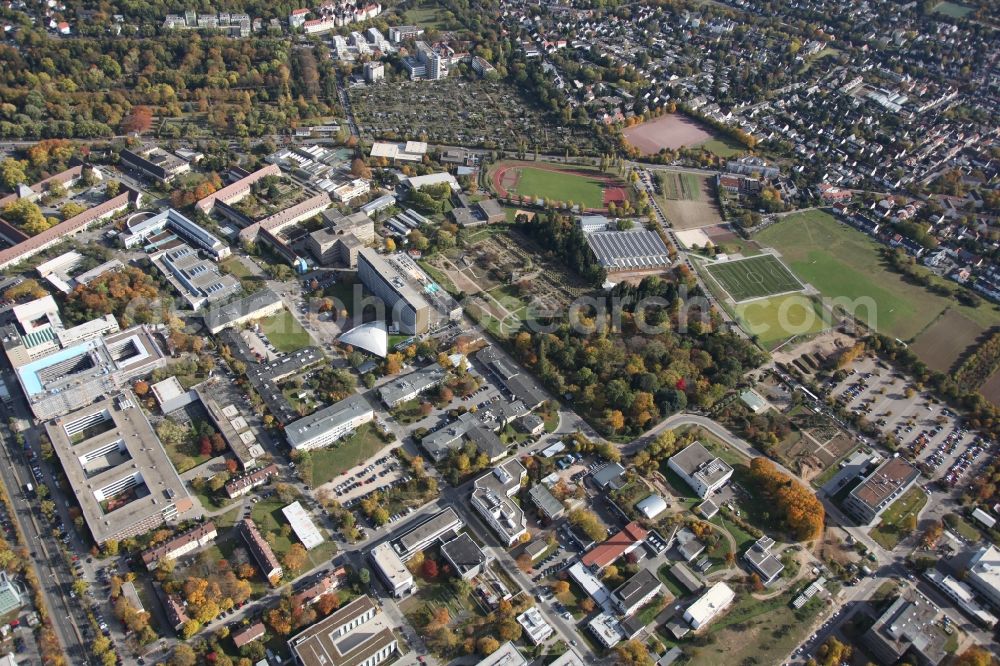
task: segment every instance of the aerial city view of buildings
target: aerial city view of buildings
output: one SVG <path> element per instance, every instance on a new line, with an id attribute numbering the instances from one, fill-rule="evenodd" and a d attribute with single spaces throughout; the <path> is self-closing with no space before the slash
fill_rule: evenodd
<path id="1" fill-rule="evenodd" d="M 0 147 L 0 399 L 4 464 L 0 466 L 0 664 L 95 664 L 364 666 L 456 663 L 495 666 L 790 664 L 997 664 L 1000 605 L 1000 243 L 1000 103 L 996 75 L 1000 7 L 984 0 L 917 3 L 567 2 L 393 0 L 312 5 L 93 3 L 64 0 L 4 5 Z"/>

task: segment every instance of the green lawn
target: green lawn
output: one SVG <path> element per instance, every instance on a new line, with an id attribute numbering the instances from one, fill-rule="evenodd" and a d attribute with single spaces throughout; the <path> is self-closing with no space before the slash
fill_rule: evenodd
<path id="1" fill-rule="evenodd" d="M 235 257 L 230 257 L 219 264 L 220 268 L 225 272 L 230 274 L 239 279 L 248 278 L 254 276 L 251 272 L 239 258 Z"/>
<path id="2" fill-rule="evenodd" d="M 251 513 L 251 517 L 265 538 L 271 535 L 269 541 L 276 556 L 280 561 L 293 543 L 300 543 L 293 531 L 287 536 L 282 535 L 282 528 L 289 524 L 281 510 L 288 504 L 275 497 L 261 501 L 254 505 Z M 308 551 L 309 557 L 301 572 L 286 572 L 284 578 L 291 579 L 298 573 L 308 570 L 329 560 L 336 551 L 336 545 L 330 539 L 325 541 Z M 329 539 L 329 535 L 320 528 L 325 537 Z"/>
<path id="3" fill-rule="evenodd" d="M 287 353 L 299 350 L 311 344 L 311 339 L 308 333 L 288 310 L 284 309 L 281 313 L 260 321 L 261 328 L 276 349 Z"/>
<path id="4" fill-rule="evenodd" d="M 537 414 L 544 420 L 544 431 L 547 433 L 552 433 L 558 428 L 560 419 L 559 412 L 559 405 L 554 402 L 549 406 L 543 407 Z"/>
<path id="5" fill-rule="evenodd" d="M 513 191 L 523 195 L 565 202 L 569 201 L 590 208 L 603 208 L 603 181 L 572 173 L 542 169 L 525 166 L 518 166 L 519 174 L 518 181 Z"/>
<path id="6" fill-rule="evenodd" d="M 408 425 L 416 422 L 422 419 L 423 415 L 420 408 L 421 399 L 414 399 L 403 403 L 394 408 L 391 412 L 392 417 L 401 425 Z"/>
<path id="7" fill-rule="evenodd" d="M 710 433 L 698 427 L 691 428 L 681 428 L 679 432 L 685 432 L 692 431 L 696 436 L 698 441 L 708 450 L 725 462 L 733 467 L 742 466 L 746 466 L 750 459 L 737 449 L 726 444 Z"/>
<path id="8" fill-rule="evenodd" d="M 899 584 L 895 581 L 889 580 L 880 585 L 872 596 L 872 600 L 876 602 L 876 603 L 885 601 L 890 598 L 895 596 L 899 588 Z"/>
<path id="9" fill-rule="evenodd" d="M 933 7 L 932 11 L 951 18 L 963 18 L 972 12 L 972 8 L 957 3 L 949 2 L 941 2 Z"/>
<path id="10" fill-rule="evenodd" d="M 825 330 L 827 327 L 820 303 L 814 298 L 800 294 L 786 294 L 738 305 L 734 309 L 734 313 L 741 326 L 765 348 L 772 349 L 782 342 L 793 336 L 814 334 Z"/>
<path id="11" fill-rule="evenodd" d="M 779 664 L 807 635 L 812 620 L 823 607 L 823 601 L 817 597 L 809 601 L 803 608 L 796 611 L 790 608 L 791 594 L 787 593 L 765 601 L 757 601 L 747 594 L 740 594 L 731 609 L 722 617 L 714 622 L 707 631 L 711 638 L 707 645 L 688 650 L 692 657 L 689 663 L 697 666 L 723 664 Z M 682 642 L 682 647 L 692 645 L 691 638 Z M 668 645 L 675 645 L 675 641 L 668 641 Z"/>
<path id="12" fill-rule="evenodd" d="M 690 201 L 698 201 L 701 197 L 701 183 L 699 177 L 693 173 L 681 172 L 680 177 L 684 195 L 682 199 Z"/>
<path id="13" fill-rule="evenodd" d="M 720 157 L 727 158 L 746 152 L 748 148 L 723 136 L 717 136 L 702 143 L 697 146 Z"/>
<path id="14" fill-rule="evenodd" d="M 870 531 L 870 535 L 875 541 L 888 550 L 892 550 L 909 532 L 905 527 L 905 522 L 908 516 L 916 516 L 927 502 L 927 495 L 918 487 L 912 487 L 900 497 L 882 514 L 880 523 Z"/>
<path id="15" fill-rule="evenodd" d="M 569 580 L 569 590 L 564 594 L 556 595 L 556 598 L 565 606 L 567 611 L 575 618 L 580 618 L 586 615 L 586 611 L 580 607 L 580 603 L 589 596 L 573 580 Z"/>
<path id="16" fill-rule="evenodd" d="M 311 456 L 313 463 L 313 486 L 317 487 L 333 479 L 349 469 L 374 455 L 377 451 L 387 444 L 376 431 L 371 423 L 360 426 L 353 436 L 339 441 L 327 448 L 312 451 Z"/>
<path id="17" fill-rule="evenodd" d="M 212 455 L 200 455 L 199 446 L 195 441 L 188 439 L 178 445 L 166 444 L 164 442 L 163 447 L 173 465 L 178 473 L 183 473 L 198 466 L 211 459 Z"/>
<path id="18" fill-rule="evenodd" d="M 224 507 L 235 501 L 227 497 L 223 492 L 215 493 L 211 493 L 206 486 L 202 492 L 200 492 L 194 489 L 194 487 L 188 484 L 190 491 L 199 501 L 206 510 L 211 510 Z"/>
<path id="19" fill-rule="evenodd" d="M 676 599 L 679 599 L 687 594 L 686 588 L 682 587 L 678 581 L 677 581 L 670 572 L 671 564 L 668 563 L 661 566 L 657 573 L 659 578 L 664 584 L 664 585 Z"/>
<path id="20" fill-rule="evenodd" d="M 635 616 L 643 626 L 648 626 L 657 616 L 660 612 L 663 606 L 664 597 L 658 594 L 654 599 L 641 608 L 636 612 Z"/>
<path id="21" fill-rule="evenodd" d="M 354 304 L 354 295 L 355 287 L 362 289 L 360 283 L 355 284 L 343 282 L 338 282 L 324 289 L 324 296 L 334 299 L 334 307 L 339 310 L 346 310 L 349 317 L 353 316 Z"/>
<path id="22" fill-rule="evenodd" d="M 983 326 L 1000 325 L 1000 316 L 989 303 L 976 308 L 958 305 L 954 300 L 931 292 L 919 285 L 908 283 L 898 274 L 884 267 L 880 252 L 882 246 L 861 232 L 837 221 L 833 216 L 823 211 L 814 210 L 788 216 L 760 233 L 755 239 L 762 245 L 777 248 L 784 261 L 801 280 L 812 285 L 826 297 L 883 333 L 906 341 L 912 339 L 930 324 L 949 306 Z"/>
<path id="23" fill-rule="evenodd" d="M 229 510 L 212 518 L 213 523 L 216 525 L 217 530 L 221 532 L 225 529 L 234 526 L 242 517 L 241 504 L 233 507 Z"/>
<path id="24" fill-rule="evenodd" d="M 950 514 L 945 517 L 945 524 L 955 532 L 964 538 L 974 543 L 980 540 L 982 535 L 976 527 L 959 514 Z"/>
<path id="25" fill-rule="evenodd" d="M 460 291 L 450 278 L 442 271 L 438 269 L 425 260 L 421 260 L 417 262 L 423 270 L 442 288 L 450 294 L 454 296 L 458 295 Z"/>
<path id="26" fill-rule="evenodd" d="M 417 614 L 424 605 L 428 604 L 432 606 L 446 606 L 453 617 L 459 617 L 468 612 L 482 615 L 479 606 L 471 595 L 458 595 L 444 577 L 440 577 L 436 580 L 428 580 L 419 576 L 417 592 L 399 603 L 399 608 L 414 626 L 420 626 Z"/>
<path id="27" fill-rule="evenodd" d="M 727 530 L 734 539 L 736 543 L 737 555 L 748 549 L 756 541 L 755 537 L 738 525 L 726 519 L 721 511 L 709 521 Z"/>
<path id="28" fill-rule="evenodd" d="M 396 346 L 404 342 L 413 338 L 413 336 L 402 334 L 389 334 L 387 338 L 387 344 L 390 350 L 396 349 Z"/>
<path id="29" fill-rule="evenodd" d="M 321 406 L 312 396 L 312 391 L 291 387 L 282 389 L 282 393 L 293 409 L 299 410 L 300 406 L 304 409 L 301 413 L 307 414 L 311 413 Z M 298 395 L 304 393 L 307 395 L 300 399 Z"/>
<path id="30" fill-rule="evenodd" d="M 749 258 L 707 265 L 707 270 L 712 276 L 730 295 L 737 302 L 800 290 L 802 285 L 788 269 L 773 255 L 765 254 Z"/>
<path id="31" fill-rule="evenodd" d="M 416 25 L 426 29 L 444 29 L 445 23 L 436 19 L 439 12 L 444 13 L 446 10 L 438 6 L 420 6 L 405 11 L 406 23 Z"/>

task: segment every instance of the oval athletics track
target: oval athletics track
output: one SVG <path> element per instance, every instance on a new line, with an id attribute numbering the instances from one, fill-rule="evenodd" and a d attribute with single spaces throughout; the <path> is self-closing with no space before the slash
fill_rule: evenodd
<path id="1" fill-rule="evenodd" d="M 619 203 L 627 200 L 626 190 L 622 183 L 613 177 L 595 171 L 583 169 L 568 169 L 542 163 L 528 162 L 506 162 L 497 167 L 491 175 L 491 185 L 498 196 L 504 198 L 510 197 L 511 193 L 518 194 L 517 187 L 520 180 L 522 169 L 531 169 L 562 174 L 569 177 L 580 178 L 599 183 L 602 190 L 602 207 L 587 207 L 584 211 L 597 213 L 606 212 L 608 204 L 612 202 Z M 553 195 L 546 198 L 564 201 L 574 200 L 572 196 L 557 196 Z"/>

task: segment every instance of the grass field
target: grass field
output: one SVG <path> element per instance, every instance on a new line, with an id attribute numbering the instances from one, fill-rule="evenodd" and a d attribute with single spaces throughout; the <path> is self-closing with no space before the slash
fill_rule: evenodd
<path id="1" fill-rule="evenodd" d="M 828 321 L 821 304 L 817 298 L 800 293 L 793 293 L 754 299 L 742 303 L 734 304 L 726 300 L 727 295 L 714 277 L 705 270 L 700 270 L 710 290 L 716 298 L 721 306 L 759 345 L 768 350 L 773 350 L 793 337 L 818 333 L 828 328 Z"/>
<path id="2" fill-rule="evenodd" d="M 261 501 L 254 505 L 251 513 L 251 517 L 265 537 L 271 535 L 269 540 L 275 555 L 281 560 L 293 543 L 300 543 L 293 533 L 288 536 L 282 535 L 282 526 L 289 524 L 282 511 L 287 504 L 276 498 Z M 301 571 L 307 571 L 325 562 L 329 562 L 330 557 L 336 552 L 336 546 L 334 542 L 325 540 L 320 544 L 308 551 L 308 560 Z M 299 572 L 285 572 L 285 579 L 291 579 Z M 328 539 L 329 535 L 324 533 L 324 537 Z"/>
<path id="3" fill-rule="evenodd" d="M 812 621 L 824 606 L 823 601 L 817 596 L 797 611 L 789 605 L 798 590 L 791 590 L 766 600 L 759 600 L 741 591 L 732 606 L 705 630 L 705 635 L 712 638 L 701 642 L 688 638 L 679 643 L 668 633 L 661 631 L 657 636 L 668 647 L 679 645 L 691 658 L 687 663 L 697 666 L 721 664 L 767 664 L 780 663 L 808 633 Z"/>
<path id="4" fill-rule="evenodd" d="M 964 316 L 954 309 L 947 309 L 939 318 L 920 334 L 911 347 L 912 351 L 925 361 L 931 369 L 941 372 L 948 372 L 969 347 L 974 344 L 983 332 L 983 326 Z"/>
<path id="5" fill-rule="evenodd" d="M 799 294 L 790 294 L 759 300 L 736 306 L 735 313 L 743 328 L 756 338 L 761 345 L 770 350 L 791 337 L 813 335 L 827 329 L 828 325 L 819 302 L 814 298 Z"/>
<path id="6" fill-rule="evenodd" d="M 765 254 L 749 258 L 721 263 L 710 264 L 706 269 L 719 284 L 737 303 L 752 299 L 801 290 L 802 286 L 792 273 L 773 255 Z"/>
<path id="7" fill-rule="evenodd" d="M 443 7 L 432 6 L 418 6 L 407 10 L 405 13 L 407 23 L 419 26 L 426 29 L 443 29 L 446 25 L 437 19 L 438 13 L 443 11 Z"/>
<path id="8" fill-rule="evenodd" d="M 178 445 L 166 444 L 162 445 L 167 453 L 170 460 L 178 473 L 183 473 L 208 461 L 212 456 L 201 455 L 198 444 L 190 438 L 186 438 L 185 441 Z"/>
<path id="9" fill-rule="evenodd" d="M 233 256 L 220 263 L 220 267 L 225 272 L 230 274 L 239 279 L 247 278 L 253 275 L 249 269 L 243 263 L 238 257 Z"/>
<path id="10" fill-rule="evenodd" d="M 287 353 L 301 349 L 311 344 L 311 339 L 308 333 L 291 313 L 286 309 L 281 312 L 260 322 L 261 328 L 276 349 Z"/>
<path id="11" fill-rule="evenodd" d="M 949 2 L 941 2 L 933 7 L 933 12 L 938 13 L 951 18 L 963 18 L 972 12 L 972 8 L 957 3 Z"/>
<path id="12" fill-rule="evenodd" d="M 665 172 L 663 186 L 664 190 L 662 195 L 669 200 L 677 200 L 698 201 L 703 198 L 702 185 L 702 179 L 705 178 L 692 173 L 682 172 Z"/>
<path id="13" fill-rule="evenodd" d="M 829 214 L 819 210 L 790 215 L 760 233 L 755 240 L 762 245 L 777 248 L 785 262 L 801 280 L 810 284 L 838 305 L 883 333 L 908 342 L 916 338 L 948 308 L 985 328 L 1000 323 L 1000 314 L 992 305 L 984 303 L 976 309 L 958 305 L 953 300 L 933 293 L 922 286 L 906 282 L 900 275 L 885 268 L 880 254 L 881 246 L 864 234 L 839 222 Z"/>
<path id="14" fill-rule="evenodd" d="M 945 516 L 944 521 L 948 528 L 970 542 L 975 543 L 983 537 L 977 528 L 959 514 L 949 514 Z"/>
<path id="15" fill-rule="evenodd" d="M 589 208 L 603 208 L 603 186 L 601 181 L 572 173 L 526 167 L 520 167 L 517 183 L 513 191 L 523 195 L 561 201 L 571 201 Z"/>
<path id="16" fill-rule="evenodd" d="M 727 158 L 746 152 L 747 148 L 723 136 L 718 136 L 702 143 L 697 146 L 720 157 Z"/>
<path id="17" fill-rule="evenodd" d="M 908 516 L 916 516 L 926 503 L 928 499 L 927 495 L 918 487 L 912 487 L 898 499 L 882 514 L 880 523 L 870 531 L 871 538 L 888 550 L 892 550 L 902 539 L 910 533 L 905 527 L 905 523 Z"/>
<path id="18" fill-rule="evenodd" d="M 358 428 L 353 436 L 342 440 L 327 448 L 315 450 L 311 452 L 313 464 L 313 486 L 317 487 L 335 478 L 339 475 L 363 461 L 371 457 L 386 444 L 375 430 L 371 424 L 365 424 Z"/>
<path id="19" fill-rule="evenodd" d="M 675 174 L 675 177 L 668 177 L 665 182 L 665 195 L 670 199 L 697 201 L 701 199 L 701 182 L 699 176 L 691 173 L 683 172 Z"/>

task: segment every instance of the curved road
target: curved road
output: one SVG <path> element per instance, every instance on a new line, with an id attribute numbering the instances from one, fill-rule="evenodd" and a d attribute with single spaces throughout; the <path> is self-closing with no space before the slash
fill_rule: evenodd
<path id="1" fill-rule="evenodd" d="M 768 457 L 712 418 L 690 412 L 677 412 L 630 442 L 618 446 L 623 455 L 631 455 L 645 447 L 664 431 L 685 426 L 698 426 L 749 459 L 760 456 Z M 827 515 L 833 523 L 841 527 L 855 539 L 864 545 L 878 557 L 881 563 L 891 559 L 891 554 L 870 538 L 866 531 L 854 525 L 825 494 L 816 493 L 823 503 Z M 564 432 L 580 431 L 590 438 L 602 441 L 607 441 L 595 432 L 581 417 L 572 412 L 566 412 L 561 415 L 559 431 Z M 809 487 L 799 476 L 771 458 L 768 458 L 778 470 L 800 481 Z"/>

